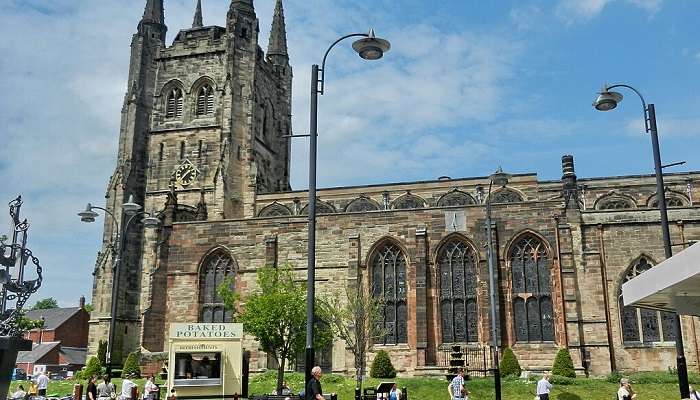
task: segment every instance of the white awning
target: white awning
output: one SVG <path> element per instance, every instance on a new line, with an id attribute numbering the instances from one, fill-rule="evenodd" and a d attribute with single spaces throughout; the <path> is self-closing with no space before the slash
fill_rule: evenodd
<path id="1" fill-rule="evenodd" d="M 624 306 L 634 306 L 676 312 L 683 315 L 689 315 L 700 316 L 700 241 L 659 264 L 653 267 L 631 280 L 622 285 L 622 292 Z"/>

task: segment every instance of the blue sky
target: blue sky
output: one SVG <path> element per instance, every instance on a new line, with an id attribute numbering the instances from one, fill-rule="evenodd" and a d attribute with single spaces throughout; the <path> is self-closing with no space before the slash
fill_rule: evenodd
<path id="1" fill-rule="evenodd" d="M 432 179 L 442 175 L 461 177 L 489 175 L 499 164 L 510 173 L 536 172 L 541 179 L 557 179 L 561 176 L 560 156 L 573 153 L 579 177 L 652 173 L 650 140 L 643 132 L 641 105 L 631 92 L 623 92 L 625 99 L 615 112 L 599 113 L 590 104 L 603 83 L 626 83 L 638 88 L 657 107 L 663 162 L 687 161 L 680 170 L 700 170 L 700 79 L 700 31 L 697 27 L 700 4 L 697 0 L 521 0 L 517 1 L 319 0 L 285 0 L 289 45 L 294 72 L 293 123 L 295 133 L 307 133 L 310 64 L 319 62 L 326 47 L 339 36 L 372 28 L 392 42 L 392 50 L 379 62 L 368 63 L 354 56 L 348 44 L 335 49 L 328 60 L 326 94 L 320 98 L 319 186 L 334 186 Z M 101 235 L 101 223 L 85 225 L 74 215 L 89 201 L 102 205 L 108 179 L 114 169 L 120 112 L 128 69 L 129 45 L 146 0 L 0 0 L 0 35 L 6 39 L 0 43 L 0 178 L 0 202 L 5 203 L 21 193 L 25 200 L 24 214 L 31 222 L 29 245 L 44 265 L 46 283 L 35 299 L 52 296 L 65 306 L 76 304 L 81 293 L 90 298 L 92 270 Z M 165 0 L 169 44 L 178 30 L 190 26 L 195 0 Z M 307 142 L 299 140 L 293 146 L 292 187 L 303 190 L 307 181 Z M 275 0 L 256 0 L 261 44 L 265 49 Z M 223 25 L 229 0 L 203 0 L 205 24 Z M 0 209 L 0 233 L 9 233 L 7 208 Z"/>

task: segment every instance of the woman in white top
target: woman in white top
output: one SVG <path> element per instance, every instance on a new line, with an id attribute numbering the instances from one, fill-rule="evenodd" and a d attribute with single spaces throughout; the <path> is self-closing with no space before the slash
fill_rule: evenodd
<path id="1" fill-rule="evenodd" d="M 618 400 L 632 400 L 636 399 L 636 394 L 632 392 L 631 386 L 627 378 L 622 378 L 620 381 L 620 387 L 617 394 Z"/>
<path id="2" fill-rule="evenodd" d="M 150 375 L 147 380 L 145 384 L 143 397 L 147 400 L 153 400 L 157 398 L 157 394 L 159 390 L 159 388 L 154 382 L 154 376 Z"/>

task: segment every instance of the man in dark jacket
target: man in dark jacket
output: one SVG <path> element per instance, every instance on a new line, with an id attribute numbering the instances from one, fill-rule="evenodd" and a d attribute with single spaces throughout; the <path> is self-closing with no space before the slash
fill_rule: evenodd
<path id="1" fill-rule="evenodd" d="M 325 400 L 322 390 L 321 386 L 320 379 L 322 375 L 322 369 L 318 366 L 316 366 L 311 369 L 312 378 L 309 382 L 306 388 L 305 395 L 305 400 Z"/>

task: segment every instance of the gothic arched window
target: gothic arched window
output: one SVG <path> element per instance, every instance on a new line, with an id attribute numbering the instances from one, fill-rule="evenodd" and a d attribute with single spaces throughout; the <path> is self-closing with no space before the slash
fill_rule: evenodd
<path id="1" fill-rule="evenodd" d="M 460 240 L 451 240 L 442 246 L 438 254 L 438 264 L 440 279 L 440 306 L 442 333 L 442 343 L 478 342 L 477 293 L 477 277 L 476 256 L 472 248 Z"/>
<path id="2" fill-rule="evenodd" d="M 513 301 L 513 309 L 515 321 L 515 334 L 517 342 L 538 342 L 554 340 L 554 318 L 550 274 L 550 262 L 547 250 L 543 242 L 534 235 L 528 234 L 519 239 L 516 243 L 509 257 L 512 273 Z"/>
<path id="3" fill-rule="evenodd" d="M 407 343 L 407 298 L 406 275 L 406 258 L 398 246 L 390 242 L 386 242 L 377 248 L 370 260 L 372 283 L 371 289 L 373 297 L 380 300 L 384 305 L 380 323 L 388 334 L 382 338 L 378 339 L 377 343 L 384 344 L 390 344 Z"/>
<path id="4" fill-rule="evenodd" d="M 235 263 L 231 257 L 223 251 L 218 250 L 206 257 L 200 269 L 199 276 L 199 301 L 200 307 L 199 322 L 232 322 L 233 312 L 225 308 L 223 300 L 219 295 L 218 288 L 224 281 L 235 276 L 236 270 Z"/>
<path id="5" fill-rule="evenodd" d="M 392 209 L 410 209 L 423 208 L 426 202 L 421 198 L 417 196 L 408 193 L 398 198 L 394 203 Z"/>
<path id="6" fill-rule="evenodd" d="M 182 89 L 178 88 L 174 88 L 169 92 L 167 97 L 166 112 L 166 118 L 181 118 L 183 113 L 183 108 L 184 102 L 183 93 Z"/>
<path id="7" fill-rule="evenodd" d="M 438 200 L 437 205 L 438 207 L 457 206 L 461 206 L 465 205 L 476 204 L 472 196 L 456 189 L 444 195 Z"/>
<path id="8" fill-rule="evenodd" d="M 601 200 L 597 206 L 597 209 L 602 210 L 609 210 L 630 209 L 635 208 L 635 204 L 632 200 L 622 197 L 618 197 L 614 196 L 616 197 L 611 197 Z"/>
<path id="9" fill-rule="evenodd" d="M 366 197 L 362 196 L 358 198 L 351 201 L 345 208 L 345 212 L 362 212 L 379 210 L 379 207 L 377 203 Z"/>
<path id="10" fill-rule="evenodd" d="M 499 190 L 492 194 L 493 198 L 492 197 L 491 203 L 507 203 L 522 202 L 523 200 L 522 196 L 517 192 L 508 188 L 504 188 Z"/>
<path id="11" fill-rule="evenodd" d="M 623 305 L 621 292 L 619 298 L 620 319 L 621 323 L 623 342 L 627 344 L 632 344 L 662 342 L 672 342 L 676 339 L 673 313 L 626 306 Z M 651 263 L 646 257 L 640 257 L 635 264 L 631 266 L 622 281 L 627 282 L 653 267 Z"/>
<path id="12" fill-rule="evenodd" d="M 317 215 L 324 214 L 331 214 L 336 212 L 332 205 L 329 204 L 321 201 L 317 201 L 316 204 L 316 213 Z M 308 204 L 301 210 L 300 215 L 308 215 Z"/>
<path id="13" fill-rule="evenodd" d="M 202 86 L 199 90 L 197 95 L 196 112 L 196 117 L 205 116 L 213 114 L 214 106 L 214 95 L 213 90 L 211 86 L 207 84 Z"/>
<path id="14" fill-rule="evenodd" d="M 685 200 L 679 195 L 667 193 L 665 195 L 666 199 L 666 203 L 667 207 L 683 207 L 687 204 Z M 658 208 L 658 199 L 655 194 L 649 204 L 649 207 L 654 208 Z"/>
<path id="15" fill-rule="evenodd" d="M 283 216 L 287 216 L 291 215 L 291 211 L 285 206 L 281 204 L 277 203 L 273 203 L 263 208 L 259 213 L 258 217 L 270 217 Z"/>

